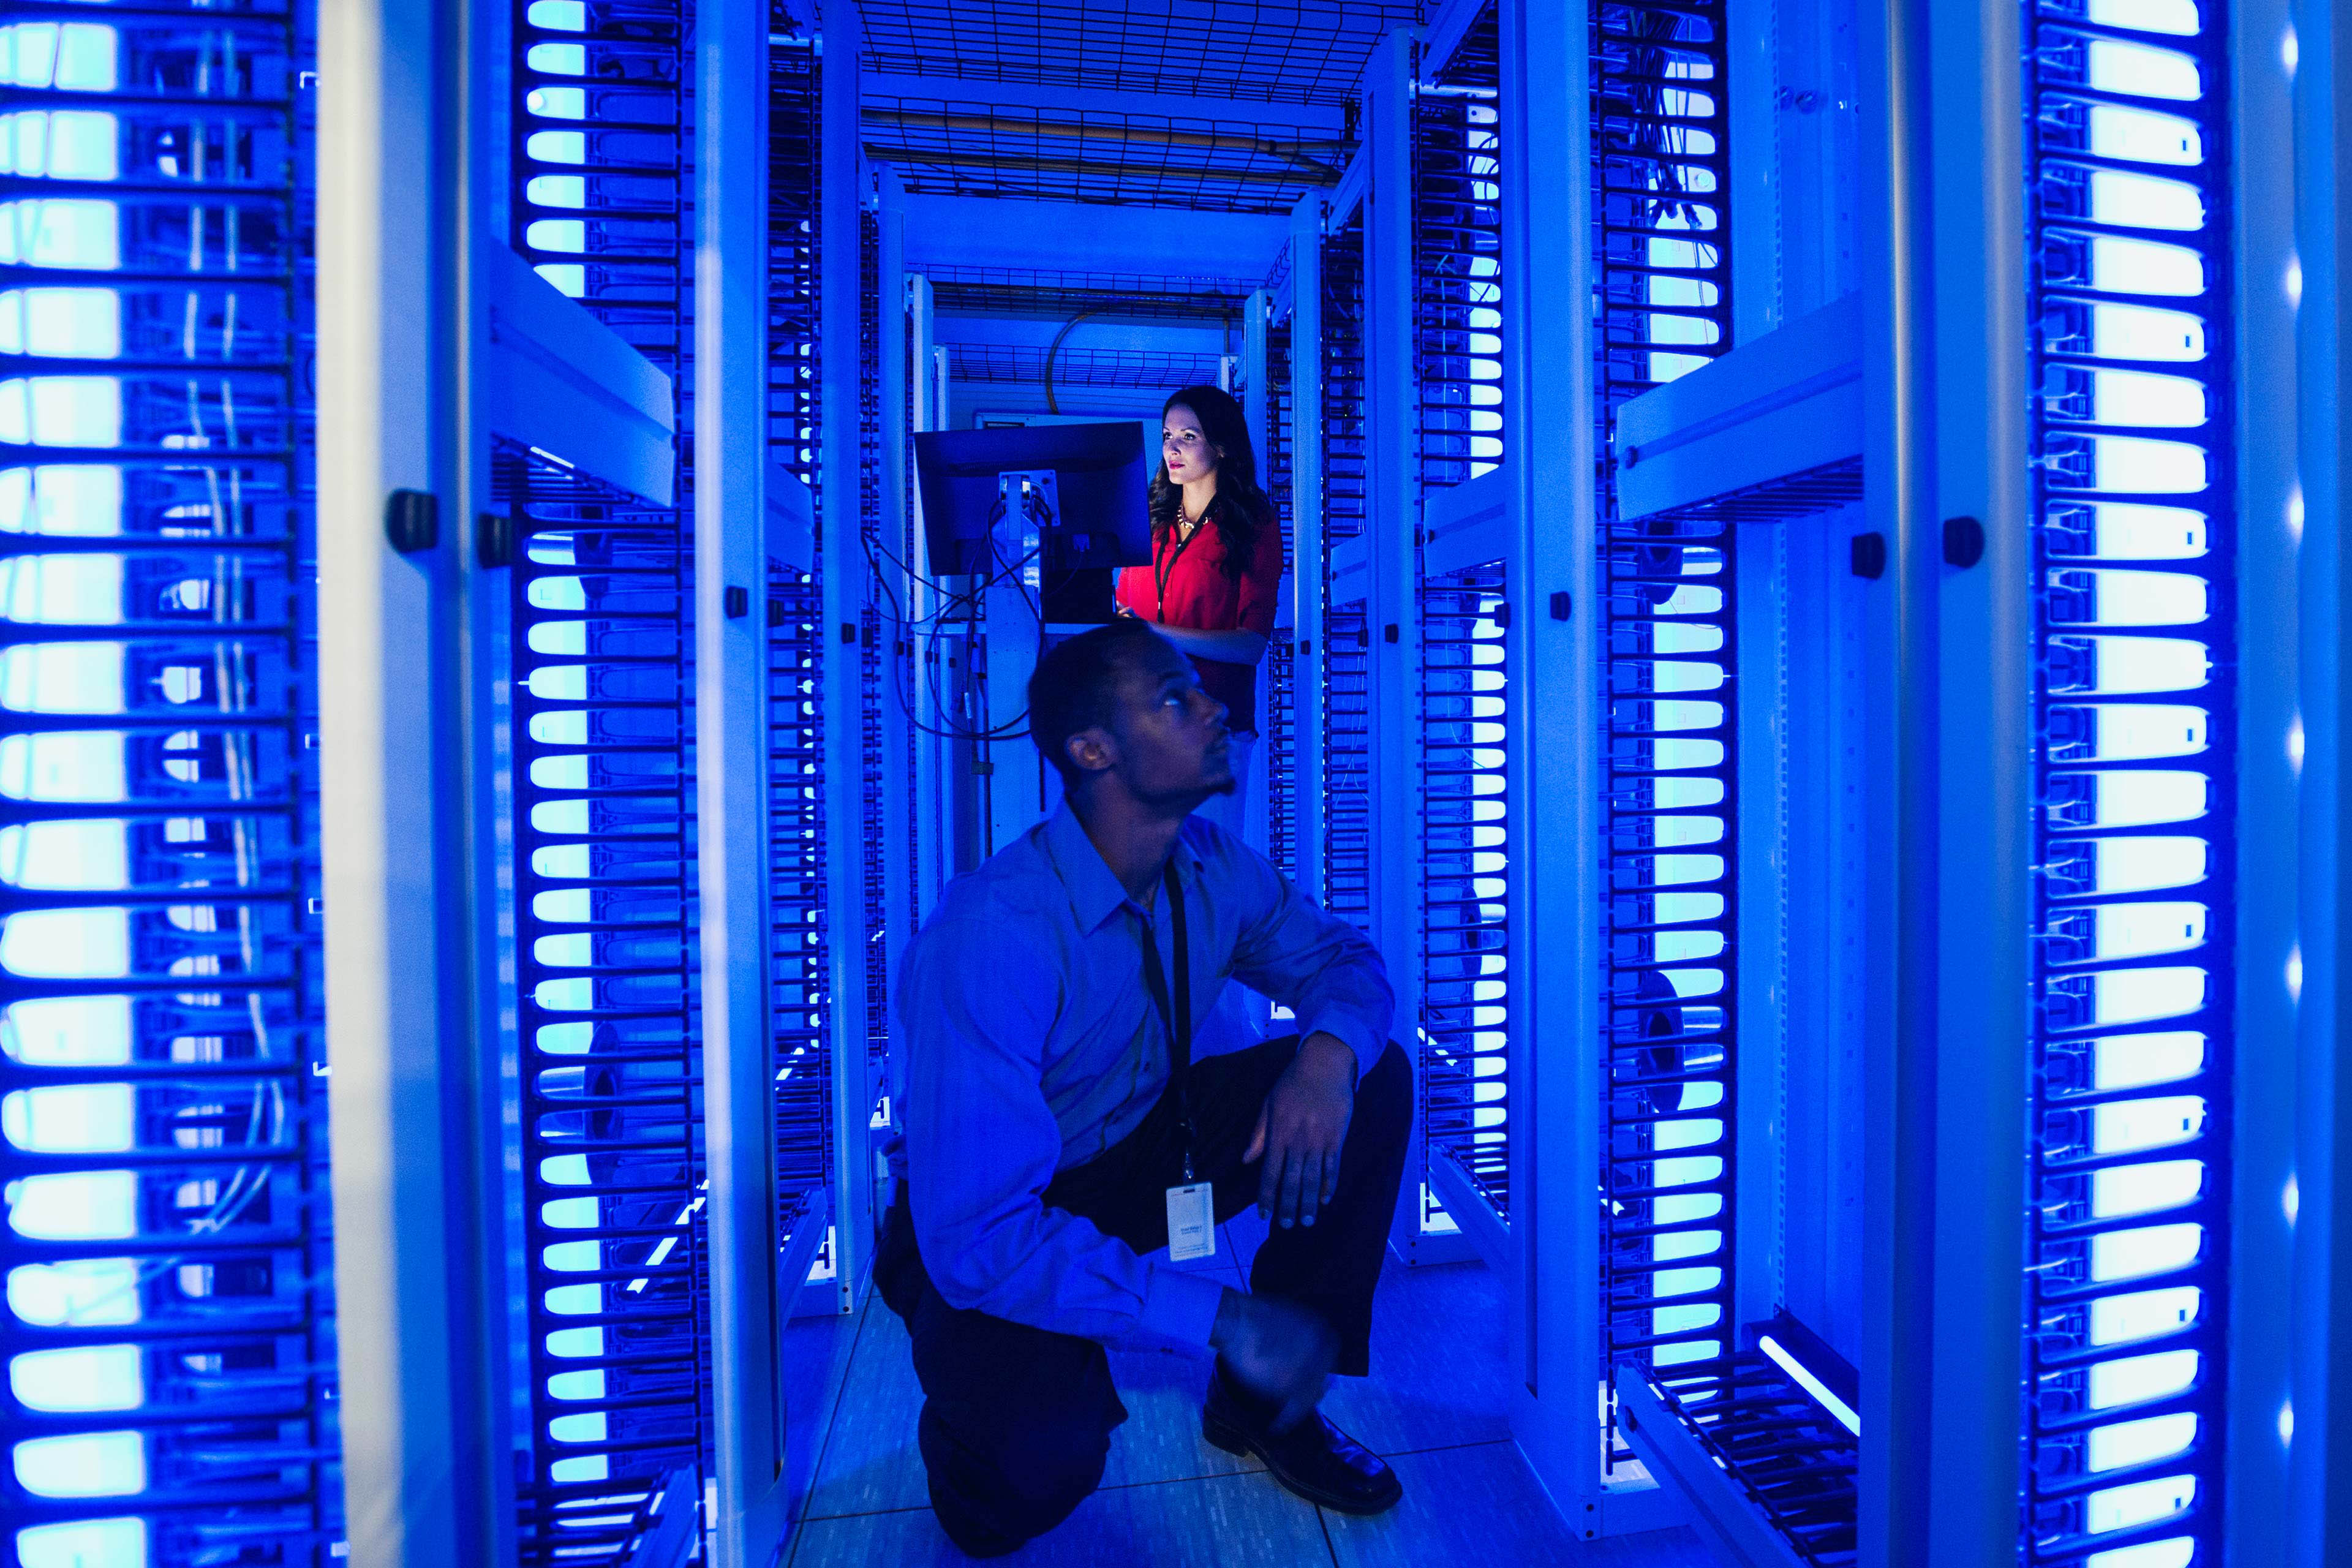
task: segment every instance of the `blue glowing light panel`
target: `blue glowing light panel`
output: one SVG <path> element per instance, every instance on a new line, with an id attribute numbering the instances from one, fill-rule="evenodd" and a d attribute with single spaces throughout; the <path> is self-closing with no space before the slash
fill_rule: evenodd
<path id="1" fill-rule="evenodd" d="M 2226 21 L 2215 0 L 2043 0 L 2026 5 L 2032 404 L 2037 630 L 2033 1130 L 2038 1137 L 2029 1223 L 2025 1561 L 2093 1568 L 2175 1568 L 2220 1560 L 2231 1068 L 2234 538 L 2231 494 Z"/>
<path id="2" fill-rule="evenodd" d="M 1360 205 L 1338 233 L 1326 237 L 1320 258 L 1322 327 L 1322 412 L 1325 551 L 1326 642 L 1322 660 L 1326 797 L 1322 903 L 1328 911 L 1369 931 L 1371 918 L 1370 880 L 1369 622 L 1360 575 L 1352 593 L 1331 581 L 1332 559 L 1341 545 L 1366 531 L 1365 375 L 1362 212 Z"/>
<path id="3" fill-rule="evenodd" d="M 1608 717 L 1603 847 L 1608 871 L 1603 1205 L 1607 1356 L 1653 1373 L 1714 1361 L 1731 1351 L 1732 1111 L 1734 1032 L 1731 1002 L 1733 721 L 1730 700 L 1730 523 L 1721 519 L 1620 523 L 1612 483 L 1604 481 L 1601 500 Z M 1728 346 L 1727 126 L 1722 5 L 1601 4 L 1592 15 L 1594 247 L 1601 292 L 1596 377 L 1600 447 L 1612 452 L 1615 409 L 1630 397 L 1693 370 Z"/>
<path id="4" fill-rule="evenodd" d="M 529 1403 L 528 1469 L 518 1479 L 523 1562 L 621 1563 L 666 1494 L 690 1503 L 703 1491 L 708 1380 L 692 841 L 691 660 L 690 301 L 685 20 L 677 6 L 634 0 L 529 0 L 516 8 L 513 241 L 539 272 L 646 354 L 679 388 L 681 494 L 674 507 L 592 489 L 539 454 L 503 453 L 495 476 L 524 539 L 512 572 L 514 841 Z"/>
<path id="5" fill-rule="evenodd" d="M 1419 589 L 1422 661 L 1419 698 L 1423 864 L 1421 1070 L 1424 1147 L 1430 1158 L 1452 1157 L 1497 1215 L 1507 1215 L 1508 1147 L 1505 1089 L 1507 785 L 1504 773 L 1506 573 L 1499 560 L 1432 574 L 1424 560 Z M 1419 405 L 1419 485 L 1423 499 L 1494 469 L 1503 458 L 1496 12 L 1489 6 L 1443 66 L 1434 91 L 1416 98 L 1412 110 L 1413 326 Z M 1457 1228 L 1425 1194 L 1423 1229 Z"/>
<path id="6" fill-rule="evenodd" d="M 1430 1156 L 1451 1155 L 1499 1217 L 1508 1216 L 1508 1153 L 1505 1075 L 1507 1069 L 1504 860 L 1507 850 L 1507 799 L 1501 751 L 1508 701 L 1504 655 L 1507 594 L 1500 563 L 1430 577 L 1421 590 L 1423 665 L 1421 702 L 1425 900 L 1423 918 L 1423 1116 Z"/>
<path id="7" fill-rule="evenodd" d="M 32 1564 L 326 1563 L 341 1543 L 316 857 L 309 303 L 313 14 L 308 6 L 157 5 L 142 11 L 20 5 L 0 23 L 0 1053 L 6 1394 L 0 1503 L 10 1561 Z"/>

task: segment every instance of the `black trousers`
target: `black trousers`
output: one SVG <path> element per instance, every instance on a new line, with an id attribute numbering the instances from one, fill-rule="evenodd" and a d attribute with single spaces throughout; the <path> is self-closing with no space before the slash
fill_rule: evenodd
<path id="1" fill-rule="evenodd" d="M 1126 1418 L 1101 1343 L 950 1306 L 934 1287 L 916 1247 L 903 1183 L 887 1218 L 875 1269 L 877 1289 L 910 1329 L 915 1369 L 926 1397 L 918 1429 L 934 1510 L 950 1538 L 973 1555 L 998 1555 L 1056 1526 L 1101 1482 L 1111 1430 Z M 1312 1226 L 1275 1227 L 1258 1252 L 1250 1276 L 1253 1293 L 1299 1302 L 1323 1314 L 1340 1339 L 1338 1372 L 1367 1373 L 1372 1303 L 1401 1182 L 1413 1100 L 1411 1064 L 1394 1043 L 1360 1079 L 1334 1196 Z M 1141 1254 L 1167 1246 L 1165 1189 L 1182 1181 L 1178 1118 L 1172 1098 L 1164 1096 L 1137 1129 L 1095 1161 L 1060 1172 L 1043 1195 L 1045 1205 L 1085 1218 Z M 1192 1070 L 1196 1173 L 1213 1182 L 1219 1222 L 1255 1203 L 1261 1166 L 1242 1162 L 1265 1096 L 1297 1052 L 1297 1036 L 1197 1063 Z"/>

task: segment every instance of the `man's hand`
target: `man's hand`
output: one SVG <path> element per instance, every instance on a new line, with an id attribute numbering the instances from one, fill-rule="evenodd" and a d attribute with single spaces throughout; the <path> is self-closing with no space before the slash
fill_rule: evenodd
<path id="1" fill-rule="evenodd" d="M 1276 1431 L 1286 1430 L 1315 1407 L 1322 1394 L 1339 1347 L 1335 1332 L 1318 1315 L 1294 1303 L 1225 1289 L 1212 1331 L 1212 1342 L 1228 1370 L 1248 1393 L 1280 1403 L 1272 1425 Z"/>
<path id="2" fill-rule="evenodd" d="M 1303 1039 L 1294 1058 L 1267 1096 L 1243 1163 L 1264 1160 L 1257 1205 L 1260 1215 L 1287 1227 L 1296 1223 L 1313 1226 L 1318 1207 L 1329 1201 L 1336 1190 L 1341 1153 L 1352 1113 L 1357 1060 L 1353 1050 L 1333 1035 L 1320 1031 Z"/>

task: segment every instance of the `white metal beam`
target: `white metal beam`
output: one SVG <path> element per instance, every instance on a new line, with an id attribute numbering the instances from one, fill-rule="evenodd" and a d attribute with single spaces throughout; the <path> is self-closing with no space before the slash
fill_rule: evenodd
<path id="1" fill-rule="evenodd" d="M 1417 1064 L 1423 994 L 1420 931 L 1423 882 L 1418 675 L 1421 667 L 1416 536 L 1420 521 L 1419 387 L 1415 357 L 1412 145 L 1412 68 L 1417 33 L 1400 27 L 1376 49 L 1366 70 L 1364 125 L 1370 180 L 1365 196 L 1363 284 L 1365 344 L 1367 617 L 1370 647 L 1367 663 L 1370 844 L 1369 858 L 1371 931 L 1396 993 L 1395 1032 Z M 1422 1141 L 1416 1118 L 1406 1192 L 1399 1205 L 1393 1240 L 1409 1258 L 1420 1240 Z"/>
<path id="2" fill-rule="evenodd" d="M 834 1178 L 835 1285 L 841 1311 L 855 1310 L 873 1254 L 875 1175 L 868 1123 L 877 1097 L 868 1061 L 868 931 L 865 881 L 863 686 L 859 634 L 868 585 L 862 545 L 860 411 L 861 209 L 866 180 L 856 134 L 859 59 L 855 0 L 824 0 L 821 87 L 819 324 L 821 472 L 819 527 L 827 928 L 836 1150 Z"/>
<path id="3" fill-rule="evenodd" d="M 626 341 L 548 282 L 508 246 L 495 245 L 483 250 L 488 300 L 484 416 L 495 433 L 551 455 L 583 473 L 663 506 L 673 502 L 676 471 L 675 398 L 669 378 Z"/>
<path id="4" fill-rule="evenodd" d="M 1183 210 L 1180 218 L 1168 210 L 1138 206 L 919 195 L 906 196 L 909 239 L 908 266 L 916 268 L 995 268 L 1236 279 L 1255 283 L 1269 274 L 1288 231 L 1284 216 Z"/>
<path id="5" fill-rule="evenodd" d="M 768 656 L 766 601 L 768 444 L 767 26 L 762 0 L 701 0 L 696 45 L 694 640 L 700 984 L 715 1500 L 710 1525 L 719 1568 L 766 1568 L 788 1527 L 780 1362 L 781 1331 L 790 1310 L 778 1281 L 771 934 Z"/>
<path id="6" fill-rule="evenodd" d="M 511 1559 L 513 1510 L 499 1247 L 495 1245 L 498 1025 L 476 1011 L 489 955 L 467 807 L 479 774 L 468 775 L 470 519 L 487 499 L 487 445 L 469 423 L 486 323 L 480 279 L 479 187 L 469 153 L 483 128 L 482 58 L 466 6 L 405 6 L 357 0 L 320 8 L 320 68 L 337 88 L 320 96 L 318 591 L 320 731 L 329 1080 L 341 1472 L 352 1560 L 399 1568 Z M 438 503 L 438 543 L 405 556 L 392 550 L 383 526 L 393 490 L 419 490 Z"/>
<path id="7" fill-rule="evenodd" d="M 1504 377 L 1509 548 L 1506 570 L 1516 608 L 1504 639 L 1516 721 L 1506 735 L 1513 837 L 1507 869 L 1511 1211 L 1508 1228 L 1516 1269 L 1507 1285 L 1514 1388 L 1511 1426 L 1522 1450 L 1576 1532 L 1587 1539 L 1664 1518 L 1624 1519 L 1646 1504 L 1602 1486 L 1600 1224 L 1592 1182 L 1601 1162 L 1602 1016 L 1594 979 L 1602 966 L 1596 936 L 1605 897 L 1596 869 L 1602 714 L 1591 312 L 1559 304 L 1591 297 L 1587 5 L 1499 0 Z"/>
<path id="8" fill-rule="evenodd" d="M 1891 912 L 1892 1027 L 1868 1030 L 1865 1256 L 1875 1310 L 1864 1319 L 1859 1516 L 1864 1559 L 1898 1568 L 2007 1560 L 2017 1552 L 2022 1336 L 2019 1321 L 2028 1131 L 2021 1091 L 2029 1064 L 2032 606 L 2026 413 L 2021 11 L 2004 0 L 1864 11 L 1864 60 L 1871 76 L 1864 165 L 1871 251 L 1864 271 L 1865 501 L 1873 526 L 1890 540 L 1895 624 L 1892 706 L 1895 842 L 1872 903 Z M 1965 571 L 1944 560 L 1943 520 L 1981 520 L 1983 558 Z"/>
<path id="9" fill-rule="evenodd" d="M 902 956 L 915 929 L 918 892 L 915 804 L 911 782 L 917 741 L 906 695 L 915 684 L 912 643 L 905 619 L 917 588 L 907 564 L 915 561 L 909 429 L 909 321 L 906 284 L 904 192 L 896 174 L 885 169 L 879 176 L 877 289 L 880 504 L 878 523 L 885 552 L 876 570 L 888 574 L 879 653 L 884 865 L 883 933 L 887 996 L 898 995 Z M 896 1017 L 888 1024 L 898 1061 Z"/>
<path id="10" fill-rule="evenodd" d="M 2344 977 L 2344 895 L 2352 877 L 2352 822 L 2346 821 L 2345 738 L 2352 724 L 2352 683 L 2345 678 L 2344 612 L 2352 600 L 2352 551 L 2345 548 L 2346 486 L 2352 470 L 2352 353 L 2342 291 L 2347 258 L 2352 256 L 2352 201 L 2347 201 L 2343 171 L 2352 167 L 2352 26 L 2330 0 L 2300 0 L 2291 7 L 2298 58 L 2293 79 L 2297 258 L 2302 285 L 2298 315 L 2300 480 L 2305 511 L 2298 574 L 2304 741 L 2299 813 L 2305 867 L 2298 891 L 2303 982 L 2297 1025 L 2298 1099 L 2295 1140 L 2294 1384 L 2290 1459 L 2294 1493 L 2291 1561 L 2294 1568 L 2326 1568 L 2352 1560 L 2352 1336 L 2340 1331 L 2352 1286 L 2352 1074 L 2341 1065 L 2340 1042 L 2352 1039 L 2352 989 Z"/>

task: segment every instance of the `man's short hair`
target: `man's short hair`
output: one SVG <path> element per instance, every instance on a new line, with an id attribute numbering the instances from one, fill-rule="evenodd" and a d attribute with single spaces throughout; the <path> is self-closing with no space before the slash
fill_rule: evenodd
<path id="1" fill-rule="evenodd" d="M 1091 728 L 1108 728 L 1117 713 L 1118 678 L 1139 654 L 1167 643 L 1149 623 L 1131 617 L 1121 617 L 1056 644 L 1038 661 L 1026 689 L 1032 737 L 1045 756 L 1061 773 L 1066 791 L 1078 781 L 1082 772 L 1069 760 L 1067 739 Z"/>

